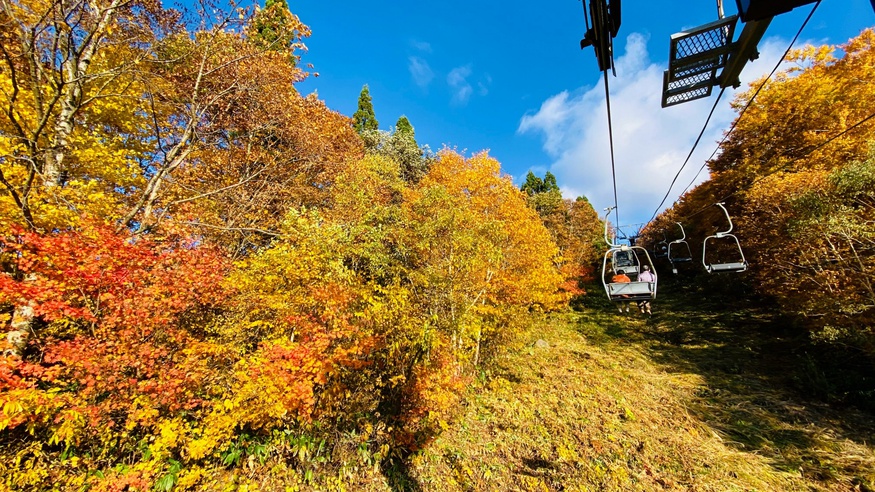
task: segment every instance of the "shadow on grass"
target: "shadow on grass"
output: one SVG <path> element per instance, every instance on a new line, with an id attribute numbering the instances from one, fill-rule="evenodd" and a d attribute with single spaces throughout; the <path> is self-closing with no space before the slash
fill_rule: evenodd
<path id="1" fill-rule="evenodd" d="M 396 460 L 385 460 L 382 464 L 381 468 L 384 475 L 387 479 L 390 489 L 394 492 L 421 492 L 422 488 L 416 479 L 410 476 L 408 460 L 406 457 L 404 459 Z"/>
<path id="2" fill-rule="evenodd" d="M 875 455 L 871 446 L 875 441 L 875 420 L 872 415 L 851 407 L 830 405 L 809 389 L 806 380 L 817 376 L 817 370 L 806 366 L 805 348 L 810 345 L 803 335 L 766 304 L 754 305 L 733 294 L 739 286 L 725 285 L 710 294 L 696 288 L 669 280 L 660 284 L 660 296 L 654 304 L 654 317 L 648 319 L 619 313 L 608 299 L 587 299 L 577 328 L 591 343 L 602 345 L 617 343 L 637 345 L 667 371 L 700 375 L 705 383 L 687 404 L 691 413 L 714 429 L 727 444 L 737 449 L 768 457 L 776 469 L 800 474 L 812 480 L 840 484 L 848 490 L 872 490 L 875 486 Z"/>

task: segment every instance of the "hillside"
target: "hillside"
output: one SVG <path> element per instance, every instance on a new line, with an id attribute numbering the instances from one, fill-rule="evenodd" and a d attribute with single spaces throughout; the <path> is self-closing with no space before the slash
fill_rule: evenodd
<path id="1" fill-rule="evenodd" d="M 649 248 L 681 232 L 709 258 L 733 262 L 739 242 L 711 246 L 707 238 L 731 221 L 752 267 L 743 276 L 699 277 L 719 298 L 662 279 L 653 320 L 618 314 L 595 286 L 584 298 L 585 283 L 620 268 L 600 268 L 606 245 L 620 241 L 635 188 L 624 185 L 621 215 L 615 178 L 610 183 L 595 140 L 571 138 L 586 157 L 579 177 L 561 181 L 532 158 L 500 144 L 504 165 L 487 150 L 469 152 L 448 133 L 440 151 L 418 143 L 412 113 L 381 129 L 367 83 L 350 117 L 305 88 L 314 68 L 304 56 L 311 31 L 283 0 L 245 6 L 204 4 L 187 10 L 151 1 L 72 2 L 20 0 L 0 6 L 0 335 L 0 492 L 64 491 L 99 492 L 210 490 L 722 490 L 873 489 L 875 394 L 875 176 L 875 30 L 868 29 L 842 46 L 808 47 L 786 55 L 792 67 L 735 96 L 737 117 L 708 167 L 709 177 L 627 240 Z M 546 118 L 559 128 L 603 127 L 602 112 L 562 110 L 577 121 Z M 474 92 L 476 77 L 461 65 L 445 80 L 458 94 Z M 528 103 L 512 120 L 474 105 L 471 110 L 500 125 L 533 115 Z M 614 221 L 599 218 L 601 190 L 614 189 Z M 471 135 L 479 127 L 455 106 L 449 125 Z M 659 157 L 651 170 L 665 176 L 669 161 Z M 373 53 L 358 58 L 370 66 L 385 66 Z M 642 150 L 652 139 L 630 138 Z M 410 100 L 391 111 L 414 109 Z M 618 121 L 618 134 L 633 135 Z"/>
<path id="2" fill-rule="evenodd" d="M 481 377 L 459 418 L 414 460 L 407 484 L 411 490 L 869 490 L 875 487 L 875 426 L 871 417 L 850 408 L 838 410 L 809 399 L 794 389 L 795 363 L 790 344 L 775 336 L 782 323 L 762 309 L 739 309 L 678 291 L 662 296 L 652 319 L 617 314 L 605 305 L 547 319 Z"/>

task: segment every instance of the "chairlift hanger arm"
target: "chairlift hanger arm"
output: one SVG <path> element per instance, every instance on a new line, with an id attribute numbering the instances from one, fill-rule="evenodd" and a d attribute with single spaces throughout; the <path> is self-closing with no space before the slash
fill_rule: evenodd
<path id="1" fill-rule="evenodd" d="M 717 232 L 716 235 L 719 238 L 728 235 L 730 235 L 733 229 L 733 224 L 730 216 L 722 201 L 714 204 L 721 208 L 725 215 L 729 224 L 729 229 L 725 231 L 721 232 Z"/>
<path id="2" fill-rule="evenodd" d="M 674 274 L 678 274 L 678 264 L 692 262 L 692 251 L 689 245 L 686 241 L 686 236 L 684 228 L 680 222 L 676 222 L 680 229 L 681 229 L 682 237 L 671 242 L 668 247 L 668 259 L 672 266 L 672 270 Z"/>
<path id="3" fill-rule="evenodd" d="M 682 236 L 681 238 L 674 241 L 672 242 L 677 243 L 678 243 L 686 240 L 685 230 L 680 222 L 676 222 L 676 223 L 679 227 L 681 230 Z"/>
<path id="4" fill-rule="evenodd" d="M 604 228 L 604 238 L 609 248 L 615 248 L 620 246 L 615 244 L 609 239 L 608 232 L 608 226 L 609 222 L 608 219 L 612 210 L 613 210 L 617 207 L 609 207 L 605 209 Z"/>

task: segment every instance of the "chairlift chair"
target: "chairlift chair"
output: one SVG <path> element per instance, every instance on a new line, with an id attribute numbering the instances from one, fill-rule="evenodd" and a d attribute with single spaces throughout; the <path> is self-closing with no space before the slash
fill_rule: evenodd
<path id="1" fill-rule="evenodd" d="M 654 258 L 667 258 L 669 253 L 670 246 L 666 239 L 664 234 L 664 239 L 656 243 L 654 247 Z"/>
<path id="2" fill-rule="evenodd" d="M 680 222 L 676 222 L 681 230 L 682 237 L 671 242 L 668 246 L 668 259 L 672 265 L 672 270 L 674 274 L 678 274 L 677 265 L 683 263 L 687 263 L 692 262 L 692 254 L 690 246 L 685 240 L 685 232 Z"/>
<path id="3" fill-rule="evenodd" d="M 738 238 L 731 233 L 733 226 L 731 219 L 723 203 L 718 202 L 714 205 L 721 207 L 729 223 L 729 228 L 727 231 L 719 232 L 705 238 L 703 244 L 703 254 L 702 258 L 703 264 L 709 273 L 722 272 L 742 272 L 748 269 L 748 263 L 745 258 Z M 729 239 L 731 243 L 733 240 L 740 256 L 740 261 L 724 263 L 709 263 L 707 260 L 707 250 L 708 240 L 718 240 Z"/>
<path id="4" fill-rule="evenodd" d="M 640 261 L 634 251 L 634 246 L 619 245 L 623 247 L 627 248 L 615 250 L 612 254 L 612 267 L 614 274 L 624 273 L 628 275 L 631 274 L 637 276 L 639 272 L 640 265 Z"/>
<path id="5" fill-rule="evenodd" d="M 606 293 L 611 301 L 619 302 L 626 301 L 632 301 L 651 300 L 656 298 L 657 288 L 656 273 L 653 263 L 647 250 L 640 246 L 622 245 L 616 244 L 608 238 L 608 215 L 605 215 L 605 240 L 609 247 L 603 259 L 602 278 Z M 620 267 L 613 263 L 610 270 L 607 263 L 609 258 L 614 262 L 614 258 L 630 258 L 645 260 L 654 276 L 654 282 L 638 281 L 637 276 L 640 261 L 635 266 L 635 279 L 630 282 L 608 282 L 607 277 L 609 271 L 616 275 L 621 269 L 626 273 L 632 273 L 625 271 L 627 267 Z M 613 209 L 609 207 L 607 214 Z"/>

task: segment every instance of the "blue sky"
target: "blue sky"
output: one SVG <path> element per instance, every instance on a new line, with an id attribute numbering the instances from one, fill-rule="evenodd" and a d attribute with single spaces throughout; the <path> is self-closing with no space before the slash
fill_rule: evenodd
<path id="1" fill-rule="evenodd" d="M 389 130 L 401 115 L 406 115 L 415 128 L 418 142 L 437 150 L 445 146 L 472 153 L 486 149 L 502 163 L 502 169 L 519 184 L 530 169 L 540 175 L 551 170 L 567 197 L 586 195 L 598 210 L 613 204 L 603 85 L 592 49 L 581 51 L 578 43 L 585 30 L 581 2 L 573 0 L 544 0 L 539 2 L 511 0 L 417 2 L 290 0 L 290 8 L 313 30 L 304 59 L 318 74 L 298 86 L 303 93 L 316 92 L 333 109 L 352 116 L 362 86 L 368 83 L 381 129 Z M 715 0 L 654 1 L 624 0 L 620 32 L 614 43 L 619 76 L 610 79 L 621 225 L 649 220 L 701 129 L 716 96 L 665 109 L 660 108 L 661 76 L 667 65 L 670 34 L 717 19 Z M 842 43 L 875 23 L 875 13 L 869 0 L 823 0 L 798 43 Z M 770 71 L 812 8 L 809 4 L 774 19 L 760 47 L 761 58 L 745 68 L 742 85 Z M 726 93 L 700 145 L 667 202 L 668 207 L 705 161 L 734 116 L 728 105 L 736 91 Z M 726 15 L 735 14 L 735 2 L 725 0 Z"/>

